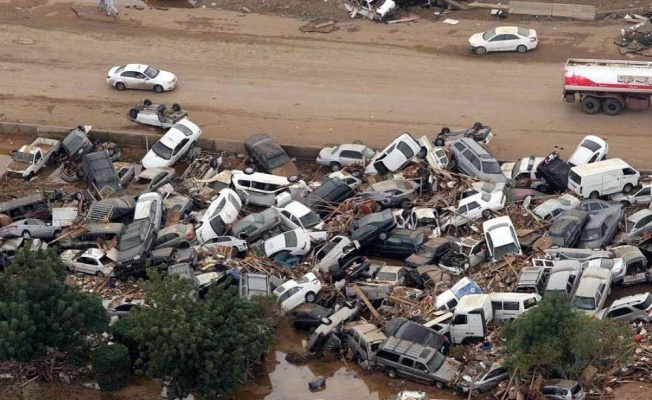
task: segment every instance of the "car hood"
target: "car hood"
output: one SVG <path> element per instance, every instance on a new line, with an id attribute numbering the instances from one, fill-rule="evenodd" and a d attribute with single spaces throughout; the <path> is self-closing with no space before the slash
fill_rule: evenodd
<path id="1" fill-rule="evenodd" d="M 485 42 L 483 38 L 482 39 L 483 33 L 476 33 L 469 38 L 469 44 L 473 46 L 476 45 L 480 45 L 484 43 Z"/>
<path id="2" fill-rule="evenodd" d="M 438 377 L 447 382 L 453 382 L 459 374 L 462 368 L 462 364 L 458 361 L 451 358 L 446 358 L 446 359 L 439 369 L 435 373 Z"/>
<path id="3" fill-rule="evenodd" d="M 117 262 L 120 263 L 133 258 L 135 259 L 139 259 L 143 249 L 141 245 L 130 249 L 129 250 L 119 251 L 117 257 Z"/>
<path id="4" fill-rule="evenodd" d="M 172 164 L 170 160 L 165 160 L 161 158 L 152 150 L 150 150 L 141 161 L 142 166 L 147 169 L 149 168 L 164 167 L 168 167 Z"/>
<path id="5" fill-rule="evenodd" d="M 159 74 L 157 75 L 155 79 L 166 82 L 174 81 L 173 80 L 177 78 L 176 77 L 173 73 L 166 71 L 160 70 Z"/>
<path id="6" fill-rule="evenodd" d="M 584 147 L 580 146 L 576 150 L 571 157 L 568 162 L 569 165 L 574 166 L 584 164 L 586 164 L 591 157 L 594 153 L 594 152 Z"/>
<path id="7" fill-rule="evenodd" d="M 506 162 L 508 163 L 504 163 L 501 165 L 501 169 L 503 173 L 506 178 L 511 179 L 513 178 L 512 173 L 512 171 L 516 163 L 514 162 Z"/>

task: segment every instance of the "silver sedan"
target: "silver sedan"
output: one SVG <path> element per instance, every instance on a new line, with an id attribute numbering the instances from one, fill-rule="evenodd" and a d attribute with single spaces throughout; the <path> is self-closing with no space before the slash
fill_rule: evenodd
<path id="1" fill-rule="evenodd" d="M 107 84 L 115 88 L 120 91 L 127 89 L 133 89 L 152 90 L 158 93 L 173 90 L 177 85 L 177 77 L 171 72 L 160 70 L 151 66 L 142 64 L 129 64 L 121 66 L 115 66 L 110 69 L 107 76 Z"/>
<path id="2" fill-rule="evenodd" d="M 52 226 L 39 219 L 25 219 L 14 222 L 0 230 L 0 238 L 22 237 L 25 238 L 52 238 L 58 236 L 61 232 L 61 227 Z"/>

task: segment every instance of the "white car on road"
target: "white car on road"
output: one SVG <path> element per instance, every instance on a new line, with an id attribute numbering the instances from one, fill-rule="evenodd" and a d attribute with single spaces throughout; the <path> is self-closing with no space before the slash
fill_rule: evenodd
<path id="1" fill-rule="evenodd" d="M 538 38 L 536 30 L 513 26 L 506 26 L 491 29 L 485 32 L 475 34 L 470 37 L 469 42 L 469 46 L 471 51 L 477 54 L 485 54 L 489 52 L 512 51 L 523 53 L 536 48 L 538 43 Z"/>
<path id="2" fill-rule="evenodd" d="M 287 281 L 275 289 L 273 293 L 278 299 L 282 309 L 286 311 L 290 311 L 305 302 L 312 303 L 316 300 L 317 294 L 322 290 L 322 284 L 314 273 L 309 273 L 300 278 Z"/>
<path id="3" fill-rule="evenodd" d="M 591 163 L 604 160 L 606 159 L 609 149 L 608 144 L 602 139 L 593 135 L 587 135 L 580 143 L 575 151 L 569 159 L 568 164 L 572 167 L 579 165 Z"/>
<path id="4" fill-rule="evenodd" d="M 184 118 L 170 128 L 150 150 L 141 161 L 144 168 L 169 167 L 175 164 L 182 156 L 188 152 L 197 141 L 203 132 L 198 126 L 188 119 Z"/>
<path id="5" fill-rule="evenodd" d="M 213 200 L 208 208 L 203 215 L 196 229 L 196 233 L 199 244 L 202 244 L 212 239 L 223 235 L 227 229 L 227 225 L 235 222 L 242 207 L 241 200 L 235 191 L 226 188 L 221 190 L 218 196 Z"/>
<path id="6" fill-rule="evenodd" d="M 107 84 L 115 88 L 120 91 L 127 89 L 133 89 L 152 90 L 158 93 L 173 90 L 177 85 L 177 77 L 171 72 L 160 70 L 151 66 L 143 64 L 129 64 L 121 66 L 115 66 L 110 69 L 107 76 Z"/>

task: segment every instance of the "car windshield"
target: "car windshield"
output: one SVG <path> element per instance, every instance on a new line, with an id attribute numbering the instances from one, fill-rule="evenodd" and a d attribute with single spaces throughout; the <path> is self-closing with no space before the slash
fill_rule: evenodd
<path id="1" fill-rule="evenodd" d="M 224 232 L 226 227 L 224 222 L 221 217 L 222 216 L 218 216 L 216 217 L 211 219 L 210 222 L 211 227 L 214 232 L 220 234 Z"/>
<path id="2" fill-rule="evenodd" d="M 514 165 L 511 172 L 511 178 L 513 178 L 517 176 L 520 170 L 522 160 L 518 160 Z"/>
<path id="3" fill-rule="evenodd" d="M 156 77 L 159 73 L 160 71 L 155 68 L 151 67 L 148 67 L 144 72 L 144 73 L 148 78 L 152 79 Z"/>
<path id="4" fill-rule="evenodd" d="M 167 160 L 171 159 L 173 149 L 170 148 L 163 144 L 159 141 L 152 148 L 152 150 L 155 154 L 164 159 Z"/>
<path id="5" fill-rule="evenodd" d="M 396 274 L 391 272 L 385 272 L 381 271 L 376 275 L 376 279 L 378 280 L 385 281 L 396 281 Z"/>
<path id="6" fill-rule="evenodd" d="M 592 151 L 593 152 L 595 152 L 601 149 L 601 146 L 598 144 L 590 140 L 586 140 L 582 142 L 581 146 L 586 148 Z"/>
<path id="7" fill-rule="evenodd" d="M 370 159 L 374 157 L 375 153 L 375 151 L 369 148 L 365 148 L 362 150 L 362 154 L 368 159 Z"/>
<path id="8" fill-rule="evenodd" d="M 300 218 L 299 219 L 304 228 L 308 228 L 316 225 L 320 223 L 321 221 L 320 217 L 315 213 L 311 211 L 310 212 L 306 214 Z"/>
<path id="9" fill-rule="evenodd" d="M 583 231 L 582 236 L 582 240 L 595 240 L 600 238 L 600 231 L 599 227 L 594 229 L 587 229 Z"/>
<path id="10" fill-rule="evenodd" d="M 491 174 L 500 174 L 501 172 L 500 166 L 495 162 L 482 162 L 482 170 L 484 173 Z"/>
<path id="11" fill-rule="evenodd" d="M 267 160 L 268 166 L 268 168 L 273 169 L 277 168 L 291 161 L 287 155 L 283 153 L 280 153 L 272 157 Z"/>
<path id="12" fill-rule="evenodd" d="M 652 306 L 652 294 L 648 294 L 648 295 L 644 301 L 638 306 L 635 307 L 645 310 Z"/>
<path id="13" fill-rule="evenodd" d="M 574 296 L 571 303 L 573 307 L 578 309 L 585 310 L 595 310 L 596 308 L 595 302 L 595 298 L 590 297 Z"/>
<path id="14" fill-rule="evenodd" d="M 120 242 L 119 250 L 123 251 L 131 249 L 141 245 L 142 242 L 139 235 L 132 235 L 128 236 L 124 236 Z"/>
<path id="15" fill-rule="evenodd" d="M 443 356 L 440 352 L 436 352 L 434 356 L 428 361 L 427 365 L 431 373 L 439 370 L 445 360 L 445 356 Z"/>
<path id="16" fill-rule="evenodd" d="M 482 37 L 484 40 L 488 40 L 495 36 L 496 32 L 495 29 L 493 29 L 486 31 L 482 36 Z"/>
<path id="17" fill-rule="evenodd" d="M 504 255 L 512 253 L 516 253 L 520 252 L 518 246 L 514 243 L 510 243 L 505 245 L 496 247 L 494 249 L 494 257 L 495 259 L 499 259 L 503 257 Z"/>
<path id="18" fill-rule="evenodd" d="M 626 232 L 629 233 L 633 232 L 636 225 L 637 224 L 633 221 L 628 219 L 626 222 Z"/>
<path id="19" fill-rule="evenodd" d="M 17 152 L 14 157 L 14 161 L 24 163 L 33 164 L 34 154 L 25 153 L 21 152 Z"/>
<path id="20" fill-rule="evenodd" d="M 286 247 L 297 247 L 298 242 L 296 233 L 294 231 L 284 232 L 284 236 Z"/>

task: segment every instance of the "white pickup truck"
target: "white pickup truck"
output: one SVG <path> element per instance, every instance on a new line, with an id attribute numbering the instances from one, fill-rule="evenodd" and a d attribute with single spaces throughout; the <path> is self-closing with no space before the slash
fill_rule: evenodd
<path id="1" fill-rule="evenodd" d="M 36 175 L 43 167 L 54 162 L 60 149 L 61 144 L 58 140 L 39 137 L 30 144 L 22 146 L 19 150 L 12 155 L 13 161 L 7 167 L 7 175 L 10 177 L 21 177 L 25 179 L 30 179 Z"/>

